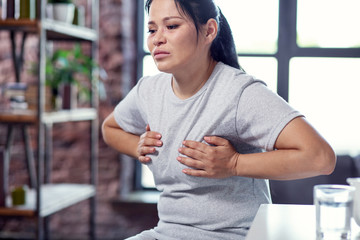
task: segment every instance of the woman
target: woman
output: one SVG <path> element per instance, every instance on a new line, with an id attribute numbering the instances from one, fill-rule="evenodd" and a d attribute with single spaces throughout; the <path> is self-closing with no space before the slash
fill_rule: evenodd
<path id="1" fill-rule="evenodd" d="M 137 158 L 149 167 L 153 173 L 156 186 L 161 193 L 158 205 L 159 223 L 154 229 L 145 231 L 129 239 L 158 239 L 162 240 L 181 239 L 244 239 L 260 204 L 271 202 L 267 179 L 296 179 L 332 173 L 336 160 L 333 150 L 323 138 L 310 126 L 301 114 L 293 109 L 277 95 L 268 90 L 264 83 L 243 72 L 238 63 L 231 31 L 225 18 L 211 0 L 147 0 L 146 7 L 149 14 L 149 34 L 147 44 L 157 66 L 161 73 L 155 76 L 142 78 L 134 88 L 103 123 L 103 133 L 105 141 L 120 152 Z"/>

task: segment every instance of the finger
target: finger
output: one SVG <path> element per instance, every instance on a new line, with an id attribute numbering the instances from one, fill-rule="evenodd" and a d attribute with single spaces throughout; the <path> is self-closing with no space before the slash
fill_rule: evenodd
<path id="1" fill-rule="evenodd" d="M 146 164 L 150 162 L 151 162 L 151 158 L 146 156 L 140 156 L 138 159 L 141 163 Z"/>
<path id="2" fill-rule="evenodd" d="M 162 135 L 159 133 L 151 131 L 149 131 L 143 134 L 143 136 L 147 138 L 161 139 Z"/>
<path id="3" fill-rule="evenodd" d="M 160 140 L 153 138 L 144 138 L 143 142 L 143 146 L 152 146 L 161 147 L 163 144 L 164 143 Z"/>
<path id="4" fill-rule="evenodd" d="M 190 158 L 178 156 L 177 159 L 179 162 L 187 166 L 188 167 L 200 170 L 201 169 L 205 169 L 205 166 L 203 162 L 198 160 L 195 160 Z"/>
<path id="5" fill-rule="evenodd" d="M 202 170 L 190 169 L 183 169 L 182 172 L 190 176 L 199 177 L 209 177 L 206 171 Z"/>
<path id="6" fill-rule="evenodd" d="M 183 141 L 183 145 L 188 148 L 196 150 L 203 152 L 205 152 L 207 147 L 208 147 L 208 145 L 200 142 L 188 140 L 184 140 L 186 141 Z"/>
<path id="7" fill-rule="evenodd" d="M 140 156 L 146 156 L 144 155 L 155 153 L 156 149 L 153 147 L 141 147 L 139 153 Z"/>
<path id="8" fill-rule="evenodd" d="M 228 140 L 225 139 L 220 137 L 214 136 L 205 136 L 204 139 L 207 143 L 212 145 L 219 146 L 224 146 L 228 144 Z"/>
<path id="9" fill-rule="evenodd" d="M 188 147 L 182 147 L 178 149 L 179 153 L 180 153 L 187 156 L 188 157 L 192 158 L 193 159 L 203 159 L 204 157 L 204 152 L 197 150 L 199 149 L 195 149 Z"/>
<path id="10" fill-rule="evenodd" d="M 151 131 L 150 128 L 149 124 L 147 124 L 146 129 L 146 131 Z"/>

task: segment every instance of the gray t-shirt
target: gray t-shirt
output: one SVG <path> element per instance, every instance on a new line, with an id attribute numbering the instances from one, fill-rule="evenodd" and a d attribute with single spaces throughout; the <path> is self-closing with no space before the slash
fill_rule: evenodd
<path id="1" fill-rule="evenodd" d="M 153 173 L 156 186 L 161 193 L 158 205 L 159 223 L 155 229 L 145 232 L 134 239 L 158 239 L 162 240 L 179 239 L 199 239 L 203 240 L 228 239 L 243 239 L 249 228 L 259 206 L 264 203 L 270 203 L 271 199 L 267 180 L 242 177 L 232 177 L 224 179 L 213 179 L 194 177 L 186 175 L 181 170 L 187 167 L 177 161 L 178 149 L 182 144 L 183 140 L 203 141 L 204 136 L 212 135 L 226 138 L 242 154 L 274 150 L 274 144 L 280 132 L 293 118 L 300 116 L 300 113 L 291 108 L 285 101 L 266 87 L 264 83 L 241 71 L 228 66 L 220 62 L 216 66 L 211 76 L 202 88 L 193 96 L 185 100 L 179 99 L 174 93 L 171 86 L 172 75 L 161 73 L 155 76 L 142 78 L 122 102 L 118 104 L 114 112 L 115 119 L 121 128 L 128 132 L 139 135 L 145 132 L 146 123 L 150 125 L 151 130 L 162 134 L 163 146 L 158 148 L 156 153 L 150 156 L 153 161 L 147 165 Z"/>

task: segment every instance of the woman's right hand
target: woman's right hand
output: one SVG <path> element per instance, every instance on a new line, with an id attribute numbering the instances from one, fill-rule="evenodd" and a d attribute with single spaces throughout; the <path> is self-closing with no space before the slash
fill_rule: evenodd
<path id="1" fill-rule="evenodd" d="M 138 157 L 139 155 L 138 159 L 141 163 L 145 164 L 150 162 L 151 160 L 152 159 L 148 156 L 145 155 L 150 154 L 157 152 L 155 147 L 161 147 L 163 144 L 161 140 L 161 134 L 157 132 L 151 131 L 150 128 L 149 123 L 146 127 L 146 132 L 140 136 L 140 138 L 137 149 Z"/>

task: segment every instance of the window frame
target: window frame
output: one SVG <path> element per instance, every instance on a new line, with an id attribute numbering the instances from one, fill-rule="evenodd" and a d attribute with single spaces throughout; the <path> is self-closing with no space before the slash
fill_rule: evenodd
<path id="1" fill-rule="evenodd" d="M 360 58 L 360 48 L 331 48 L 309 47 L 299 47 L 297 44 L 297 0 L 279 0 L 278 40 L 277 47 L 277 52 L 273 54 L 259 54 L 239 53 L 238 57 L 274 57 L 277 61 L 277 92 L 285 101 L 289 101 L 289 82 L 290 60 L 295 57 L 321 57 L 344 58 Z M 143 69 L 143 57 L 151 55 L 144 50 L 144 14 L 144 0 L 138 0 L 137 3 L 137 80 L 142 77 Z M 135 189 L 143 190 L 144 188 L 141 183 L 141 164 L 137 162 L 135 170 Z"/>

